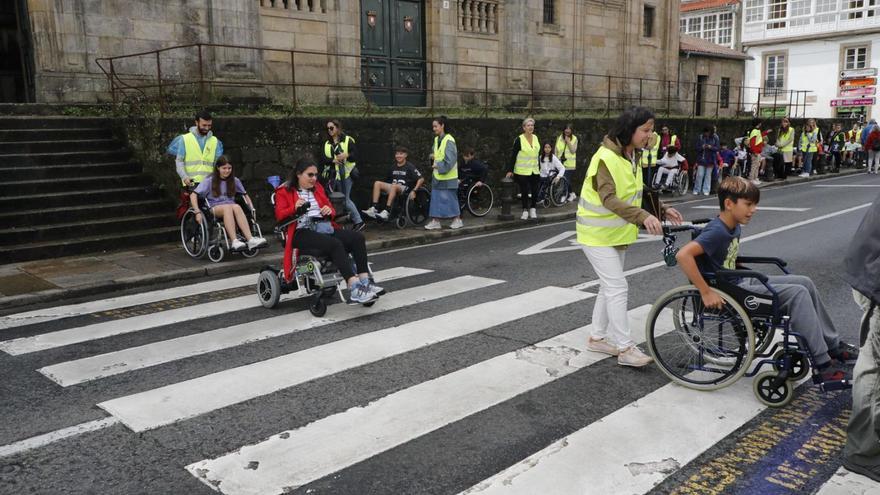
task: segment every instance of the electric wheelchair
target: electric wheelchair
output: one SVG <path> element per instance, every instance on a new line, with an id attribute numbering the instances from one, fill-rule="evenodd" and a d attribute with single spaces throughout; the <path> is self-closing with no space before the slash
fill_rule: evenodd
<path id="1" fill-rule="evenodd" d="M 242 250 L 235 251 L 231 250 L 231 241 L 221 221 L 215 218 L 211 210 L 203 198 L 198 198 L 198 204 L 203 220 L 200 224 L 196 219 L 197 210 L 189 207 L 180 219 L 180 229 L 181 241 L 184 249 L 192 258 L 201 259 L 206 255 L 211 261 L 216 263 L 222 261 L 228 252 L 237 252 L 248 258 L 255 256 L 259 253 L 259 248 L 253 249 L 246 248 Z M 262 237 L 262 232 L 259 224 L 256 219 L 256 211 L 249 207 L 242 194 L 237 194 L 235 198 L 236 203 L 242 208 L 248 221 L 252 234 L 256 237 Z M 237 232 L 238 239 L 244 242 L 244 237 Z"/>
<path id="2" fill-rule="evenodd" d="M 650 311 L 646 325 L 646 339 L 648 350 L 662 372 L 679 385 L 698 390 L 716 390 L 730 385 L 743 376 L 754 377 L 753 390 L 759 401 L 770 407 L 783 407 L 793 399 L 795 383 L 812 373 L 812 380 L 825 391 L 847 389 L 851 386 L 848 380 L 822 382 L 805 337 L 790 329 L 789 316 L 782 313 L 778 295 L 765 274 L 747 268 L 732 270 L 719 269 L 712 273 L 701 273 L 712 288 L 725 302 L 721 309 L 704 308 L 698 288 L 692 285 L 675 288 L 659 297 Z M 676 264 L 675 232 L 690 231 L 693 239 L 700 233 L 700 227 L 693 225 L 664 226 L 664 260 L 669 267 Z M 788 275 L 786 262 L 778 258 L 738 256 L 737 263 L 773 265 Z M 769 295 L 744 289 L 735 283 L 735 279 L 756 279 L 769 291 Z M 703 224 L 709 220 L 694 221 Z"/>
<path id="3" fill-rule="evenodd" d="M 286 280 L 283 269 L 275 266 L 265 266 L 260 271 L 257 284 L 257 295 L 262 305 L 266 308 L 271 309 L 277 306 L 283 294 L 293 293 L 297 297 L 312 297 L 309 307 L 310 313 L 316 317 L 325 316 L 327 309 L 327 299 L 336 293 L 342 302 L 348 301 L 342 291 L 346 285 L 346 281 L 329 258 L 320 256 L 302 255 L 298 249 L 293 249 L 292 271 L 291 280 Z M 286 244 L 288 226 L 298 221 L 300 217 L 308 211 L 309 203 L 305 203 L 290 217 L 277 224 L 272 230 L 282 244 Z M 337 211 L 343 211 L 345 199 L 342 193 L 334 192 L 330 194 L 331 203 Z M 374 281 L 372 269 L 368 263 L 369 280 Z M 366 308 L 376 304 L 374 300 L 363 304 Z M 274 208 L 274 193 L 271 197 L 271 202 Z"/>

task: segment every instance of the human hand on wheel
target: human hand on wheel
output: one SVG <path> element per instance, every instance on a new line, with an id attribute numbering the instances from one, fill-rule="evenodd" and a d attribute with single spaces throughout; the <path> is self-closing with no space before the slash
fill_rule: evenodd
<path id="1" fill-rule="evenodd" d="M 411 191 L 408 196 L 410 200 L 414 200 L 416 197 L 415 191 Z"/>
<path id="2" fill-rule="evenodd" d="M 644 222 L 644 226 L 648 232 L 653 235 L 662 235 L 662 225 L 660 221 L 656 216 L 650 215 Z"/>
<path id="3" fill-rule="evenodd" d="M 195 214 L 195 218 L 198 224 L 201 224 L 202 222 L 202 215 L 200 211 L 197 211 Z"/>
<path id="4" fill-rule="evenodd" d="M 561 176 L 558 175 L 555 177 L 554 178 L 552 182 L 555 184 L 558 183 L 561 178 Z"/>
<path id="5" fill-rule="evenodd" d="M 724 300 L 715 292 L 710 290 L 710 291 L 704 294 L 701 293 L 702 302 L 705 307 L 718 310 L 722 308 L 724 304 Z"/>
<path id="6" fill-rule="evenodd" d="M 513 173 L 511 172 L 507 172 L 505 176 L 507 178 L 509 178 L 513 176 Z"/>

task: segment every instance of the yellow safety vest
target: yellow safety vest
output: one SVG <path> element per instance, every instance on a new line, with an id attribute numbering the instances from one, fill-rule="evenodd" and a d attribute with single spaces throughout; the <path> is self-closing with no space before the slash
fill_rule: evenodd
<path id="1" fill-rule="evenodd" d="M 564 153 L 564 158 L 563 163 L 564 167 L 569 170 L 574 170 L 577 164 L 576 160 L 577 158 L 576 153 L 571 153 L 568 149 L 562 136 L 557 138 L 555 149 L 555 153 L 557 157 L 562 157 Z M 572 143 L 577 147 L 578 139 L 575 135 L 571 135 Z"/>
<path id="2" fill-rule="evenodd" d="M 786 141 L 790 139 L 794 131 L 793 128 L 789 127 L 787 132 L 781 132 L 777 137 L 777 142 L 782 141 Z M 779 148 L 780 152 L 793 152 L 793 138 L 787 144 Z"/>
<path id="3" fill-rule="evenodd" d="M 201 149 L 195 136 L 191 133 L 183 134 L 183 141 L 185 149 L 184 165 L 184 169 L 187 176 L 197 183 L 202 182 L 205 177 L 213 172 L 218 139 L 213 136 L 207 138 L 204 149 Z"/>
<path id="4" fill-rule="evenodd" d="M 593 189 L 593 177 L 597 174 L 600 161 L 604 163 L 611 174 L 616 186 L 616 197 L 634 206 L 641 207 L 643 185 L 641 167 L 636 167 L 626 158 L 605 147 L 601 146 L 592 157 L 582 189 L 577 212 L 576 223 L 577 241 L 582 244 L 595 247 L 629 245 L 636 241 L 639 227 L 628 222 L 603 206 L 597 191 Z"/>
<path id="5" fill-rule="evenodd" d="M 811 143 L 809 141 L 809 136 L 817 137 L 818 133 L 818 129 L 815 129 L 809 133 L 805 131 L 801 133 L 800 145 L 799 149 L 804 152 L 817 152 L 818 150 L 817 143 L 819 142 L 816 140 Z"/>
<path id="6" fill-rule="evenodd" d="M 748 146 L 751 147 L 751 140 L 755 137 L 755 146 L 758 146 L 763 143 L 763 135 L 760 129 L 753 128 L 749 135 L 749 141 Z"/>
<path id="7" fill-rule="evenodd" d="M 674 147 L 678 150 L 677 144 L 678 140 L 677 135 L 671 135 L 669 143 L 667 144 L 667 148 L 670 147 Z M 662 135 L 660 139 L 661 141 L 662 139 Z"/>
<path id="8" fill-rule="evenodd" d="M 341 177 L 337 166 L 336 179 L 339 180 L 349 179 L 352 170 L 356 165 L 354 162 L 346 161 L 343 168 L 343 174 Z M 349 142 L 356 142 L 351 136 L 346 135 L 344 140 L 339 143 L 341 148 L 344 153 L 348 154 Z M 332 144 L 329 140 L 325 142 L 324 149 L 325 157 L 332 160 L 335 156 L 332 152 Z"/>
<path id="9" fill-rule="evenodd" d="M 514 174 L 519 175 L 540 175 L 539 162 L 539 157 L 541 145 L 538 136 L 532 134 L 532 145 L 529 144 L 524 134 L 519 134 L 520 147 L 520 151 L 518 152 L 514 166 Z"/>
<path id="10" fill-rule="evenodd" d="M 641 161 L 641 167 L 644 168 L 650 167 L 655 165 L 660 145 L 660 137 L 655 131 L 653 134 L 654 145 L 649 148 L 645 148 L 642 154 Z"/>
<path id="11" fill-rule="evenodd" d="M 443 161 L 447 145 L 450 142 L 456 143 L 453 136 L 449 134 L 445 134 L 441 141 L 438 136 L 435 136 L 433 144 L 434 162 Z M 449 171 L 443 174 L 439 173 L 438 169 L 433 169 L 433 176 L 436 180 L 441 181 L 458 179 L 457 163 L 456 162 Z"/>

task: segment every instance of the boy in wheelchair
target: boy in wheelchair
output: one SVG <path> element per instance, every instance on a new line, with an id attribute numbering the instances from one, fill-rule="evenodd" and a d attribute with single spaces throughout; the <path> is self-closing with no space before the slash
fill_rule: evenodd
<path id="1" fill-rule="evenodd" d="M 656 162 L 657 168 L 657 172 L 655 175 L 653 184 L 655 188 L 660 188 L 663 181 L 664 175 L 666 178 L 664 189 L 671 189 L 676 176 L 683 170 L 687 170 L 687 159 L 678 153 L 678 149 L 674 146 L 668 146 L 666 154 Z"/>
<path id="2" fill-rule="evenodd" d="M 373 185 L 372 198 L 372 205 L 367 209 L 362 211 L 367 217 L 388 221 L 395 206 L 395 200 L 405 194 L 409 194 L 411 198 L 415 198 L 415 190 L 423 186 L 424 178 L 419 170 L 408 159 L 408 149 L 399 145 L 395 150 L 395 162 L 391 167 L 385 181 L 375 181 Z M 388 196 L 384 205 L 380 207 L 379 200 L 383 192 Z"/>
<path id="3" fill-rule="evenodd" d="M 719 310 L 724 304 L 723 299 L 715 293 L 707 282 L 703 274 L 713 274 L 719 269 L 734 270 L 740 268 L 738 262 L 741 226 L 748 224 L 757 207 L 760 197 L 760 190 L 749 181 L 741 177 L 728 177 L 719 185 L 718 194 L 721 211 L 720 215 L 705 225 L 697 237 L 680 249 L 675 258 L 684 273 L 699 291 L 704 306 Z M 823 381 L 842 381 L 847 375 L 838 367 L 854 362 L 858 354 L 858 348 L 842 341 L 820 298 L 815 286 L 809 277 L 797 275 L 767 276 L 767 282 L 777 292 L 782 311 L 790 317 L 791 329 L 805 338 L 814 361 Z M 729 278 L 727 280 L 752 293 L 770 295 L 770 291 L 757 278 Z"/>

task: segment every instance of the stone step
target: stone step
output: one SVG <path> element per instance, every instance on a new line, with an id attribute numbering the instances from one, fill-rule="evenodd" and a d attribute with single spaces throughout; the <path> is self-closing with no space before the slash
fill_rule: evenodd
<path id="1" fill-rule="evenodd" d="M 71 140 L 13 141 L 10 140 L 0 141 L 0 154 L 25 154 L 36 153 L 40 154 L 49 153 L 72 152 L 99 151 L 111 151 L 120 149 L 122 145 L 119 141 L 111 138 L 107 139 Z"/>
<path id="2" fill-rule="evenodd" d="M 159 191 L 151 186 L 145 187 L 126 187 L 110 189 L 95 189 L 54 193 L 44 194 L 46 193 L 8 196 L 0 196 L 0 212 L 9 212 L 40 208 L 50 208 L 112 202 L 133 201 L 159 198 Z"/>
<path id="3" fill-rule="evenodd" d="M 63 140 L 94 139 L 98 139 L 113 138 L 113 132 L 104 128 L 95 128 L 59 129 L 0 129 L 0 142 L 19 141 L 40 141 Z"/>
<path id="4" fill-rule="evenodd" d="M 175 211 L 176 205 L 168 199 L 159 198 L 144 200 L 94 204 L 48 208 L 38 208 L 0 213 L 0 229 L 7 229 L 15 227 L 24 227 L 57 223 L 67 223 L 92 219 L 96 220 L 118 216 L 124 211 L 140 214 L 155 213 L 167 213 Z"/>
<path id="5" fill-rule="evenodd" d="M 94 151 L 81 151 L 58 153 L 26 153 L 0 154 L 0 164 L 6 167 L 45 165 L 53 165 L 83 163 L 103 163 L 125 161 L 130 157 L 130 151 L 123 149 L 116 150 Z"/>
<path id="6" fill-rule="evenodd" d="M 0 246 L 11 246 L 15 245 L 101 235 L 111 235 L 132 230 L 140 230 L 172 226 L 177 225 L 173 212 L 168 212 L 132 215 L 125 216 L 131 210 L 119 209 L 116 217 L 100 219 L 86 219 L 81 221 L 0 229 Z"/>
<path id="7" fill-rule="evenodd" d="M 58 116 L 2 116 L 0 119 L 0 129 L 69 129 L 96 128 L 111 129 L 112 123 L 112 119 L 105 117 L 80 117 Z"/>
<path id="8" fill-rule="evenodd" d="M 179 225 L 139 230 L 132 229 L 119 232 L 115 234 L 77 237 L 53 241 L 46 241 L 8 246 L 0 246 L 0 264 L 48 258 L 74 255 L 92 252 L 111 251 L 140 246 L 179 241 Z"/>
<path id="9" fill-rule="evenodd" d="M 0 163 L 0 177 L 9 181 L 47 179 L 57 179 L 73 177 L 89 177 L 113 175 L 128 175 L 142 172 L 142 168 L 140 164 L 132 162 L 109 162 L 96 164 L 73 164 L 7 167 Z"/>
<path id="10" fill-rule="evenodd" d="M 61 179 L 35 179 L 19 181 L 10 181 L 0 180 L 0 195 L 27 195 L 44 193 L 73 192 L 81 190 L 102 189 L 111 189 L 123 187 L 144 186 L 152 184 L 152 178 L 142 174 L 130 174 L 128 175 L 117 175 L 86 177 L 72 177 Z"/>

